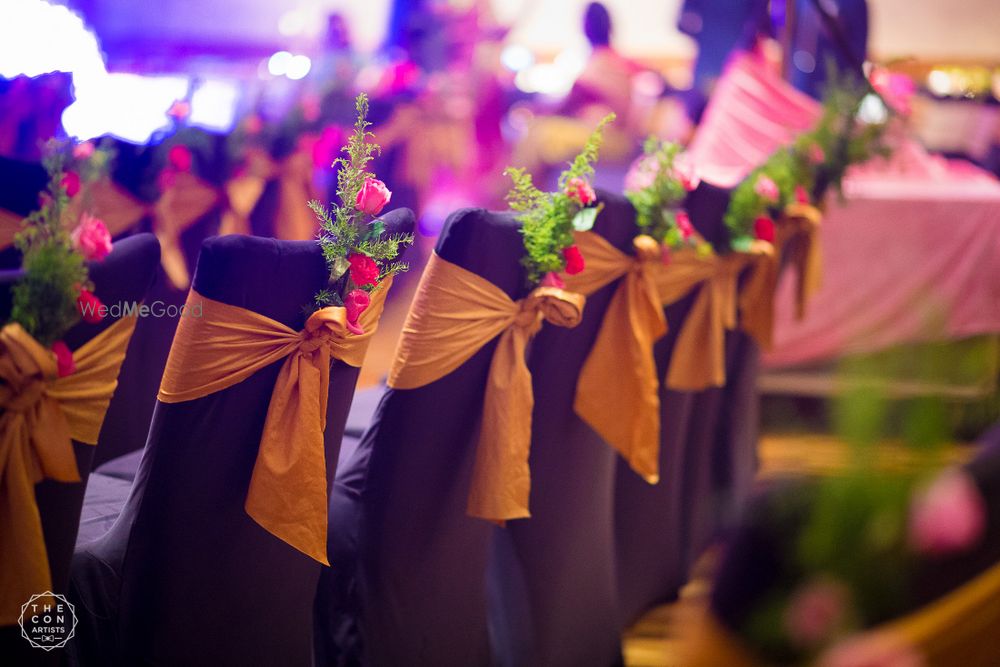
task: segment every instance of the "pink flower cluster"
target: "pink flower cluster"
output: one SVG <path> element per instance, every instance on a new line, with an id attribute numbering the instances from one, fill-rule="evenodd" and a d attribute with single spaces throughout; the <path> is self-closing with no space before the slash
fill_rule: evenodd
<path id="1" fill-rule="evenodd" d="M 111 236 L 104 222 L 88 213 L 82 213 L 78 226 L 71 232 L 71 238 L 74 248 L 79 252 L 89 261 L 101 261 L 109 254 L 112 248 L 112 241 Z"/>
<path id="2" fill-rule="evenodd" d="M 569 198 L 574 200 L 583 206 L 588 206 L 596 201 L 596 194 L 591 185 L 584 178 L 575 177 L 569 179 L 566 184 L 564 192 Z"/>

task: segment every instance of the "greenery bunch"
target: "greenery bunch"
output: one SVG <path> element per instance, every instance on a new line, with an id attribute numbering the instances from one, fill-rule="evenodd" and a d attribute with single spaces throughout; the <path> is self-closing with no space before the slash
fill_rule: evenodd
<path id="1" fill-rule="evenodd" d="M 318 239 L 330 271 L 328 286 L 315 295 L 315 307 L 344 305 L 344 296 L 355 288 L 370 292 L 378 287 L 370 285 L 356 285 L 351 278 L 349 256 L 362 255 L 375 261 L 378 266 L 378 286 L 391 275 L 408 270 L 408 263 L 396 261 L 401 248 L 414 242 L 412 234 L 397 234 L 385 235 L 385 223 L 367 214 L 356 206 L 358 194 L 372 174 L 367 171 L 368 165 L 380 148 L 374 140 L 367 117 L 369 107 L 367 95 L 361 92 L 356 99 L 356 123 L 344 151 L 348 157 L 335 160 L 334 166 L 339 167 L 337 194 L 340 203 L 327 206 L 315 200 L 309 202 L 309 206 L 320 220 L 321 228 Z"/>
<path id="2" fill-rule="evenodd" d="M 518 213 L 526 254 L 522 261 L 527 270 L 528 280 L 534 286 L 547 274 L 560 272 L 567 266 L 563 251 L 573 245 L 573 230 L 586 231 L 592 227 L 600 208 L 581 201 L 573 189 L 577 179 L 585 181 L 594 174 L 593 163 L 597 161 L 605 127 L 616 118 L 613 113 L 603 118 L 589 137 L 581 151 L 559 177 L 557 192 L 541 192 L 533 183 L 531 175 L 521 168 L 507 168 L 504 173 L 512 179 L 514 185 L 505 198 L 511 209 Z"/>

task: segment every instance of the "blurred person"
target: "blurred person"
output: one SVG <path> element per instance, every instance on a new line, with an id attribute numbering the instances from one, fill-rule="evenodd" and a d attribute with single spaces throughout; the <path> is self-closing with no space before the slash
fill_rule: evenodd
<path id="1" fill-rule="evenodd" d="M 790 53 L 785 56 L 790 59 L 789 77 L 792 84 L 801 91 L 817 99 L 821 99 L 828 77 L 828 66 L 832 65 L 840 73 L 849 72 L 858 77 L 863 77 L 861 67 L 867 56 L 867 43 L 869 27 L 867 0 L 784 0 L 794 3 L 790 41 Z"/>

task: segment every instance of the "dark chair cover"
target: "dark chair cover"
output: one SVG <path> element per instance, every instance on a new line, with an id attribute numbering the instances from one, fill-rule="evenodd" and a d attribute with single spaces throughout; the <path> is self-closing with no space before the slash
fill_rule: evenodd
<path id="1" fill-rule="evenodd" d="M 621 620 L 628 625 L 653 606 L 673 599 L 688 578 L 689 568 L 720 530 L 724 520 L 743 502 L 753 480 L 757 428 L 756 373 L 758 354 L 754 342 L 740 331 L 726 334 L 727 386 L 696 392 L 677 392 L 661 386 L 661 424 L 660 483 L 650 486 L 619 460 L 616 478 L 615 513 Z M 729 191 L 703 182 L 689 197 L 685 205 L 697 230 L 721 252 L 728 248 L 728 235 L 722 219 L 728 205 Z M 670 331 L 657 345 L 654 352 L 660 377 L 664 377 L 679 331 L 696 297 L 693 293 L 665 309 Z"/>
<path id="2" fill-rule="evenodd" d="M 323 572 L 316 607 L 318 664 L 433 665 L 437 667 L 483 665 L 492 663 L 486 578 L 493 525 L 466 515 L 465 508 L 489 364 L 497 341 L 489 342 L 454 372 L 427 386 L 411 390 L 387 390 L 352 459 L 338 473 L 331 499 L 330 569 Z M 489 280 L 515 300 L 527 294 L 525 273 L 519 261 L 524 252 L 517 224 L 512 215 L 490 214 L 480 209 L 463 209 L 449 217 L 436 248 L 440 256 Z"/>
<path id="3" fill-rule="evenodd" d="M 19 160 L 0 156 L 0 183 L 4 184 L 0 191 L 0 209 L 22 216 L 27 216 L 39 207 L 39 195 L 46 187 L 48 179 L 45 169 L 38 163 Z M 19 267 L 21 262 L 21 254 L 16 248 L 10 246 L 0 250 L 0 269 L 13 269 Z"/>
<path id="4" fill-rule="evenodd" d="M 49 561 L 54 592 L 64 594 L 68 587 L 71 561 L 86 487 L 96 449 L 100 447 L 100 437 L 97 447 L 73 441 L 81 482 L 69 483 L 45 480 L 36 485 L 36 500 L 39 509 Z M 152 282 L 154 273 L 159 265 L 159 244 L 152 235 L 142 234 L 118 242 L 104 261 L 90 265 L 90 275 L 95 285 L 95 294 L 106 304 L 141 301 Z M 43 659 L 44 652 L 29 645 L 20 635 L 20 630 L 16 627 L 0 630 L 0 658 L 17 657 L 10 662 L 3 660 L 4 664 L 30 664 Z M 78 323 L 65 337 L 68 347 L 76 350 L 116 321 L 108 316 L 99 324 Z M 5 320 L 10 316 L 11 288 L 20 275 L 20 271 L 5 273 L 0 280 L 0 312 Z M 112 406 L 126 399 L 118 388 L 112 400 Z M 56 650 L 51 655 L 60 656 L 64 651 Z"/>
<path id="5" fill-rule="evenodd" d="M 808 515 L 815 487 L 806 480 L 786 480 L 763 491 L 752 503 L 749 510 L 728 542 L 718 570 L 711 600 L 712 613 L 732 632 L 744 627 L 748 617 L 764 595 L 789 572 L 791 566 L 787 557 Z M 917 564 L 909 597 L 905 602 L 908 611 L 913 611 L 943 596 L 1000 561 L 1000 423 L 981 438 L 979 454 L 964 467 L 973 478 L 986 502 L 987 521 L 981 542 L 971 550 L 960 554 L 922 559 Z"/>
<path id="6" fill-rule="evenodd" d="M 504 531 L 466 515 L 465 507 L 488 368 L 495 342 L 488 344 L 452 374 L 424 388 L 402 391 L 389 389 L 382 398 L 372 424 L 357 446 L 358 451 L 339 473 L 332 501 L 332 568 L 323 574 L 317 606 L 319 664 L 482 665 L 612 665 L 621 661 L 614 564 L 613 499 L 615 453 L 572 412 L 576 379 L 598 331 L 616 282 L 589 297 L 581 324 L 572 330 L 546 325 L 531 344 L 528 361 L 534 377 L 535 407 L 533 418 L 531 519 L 510 521 Z M 463 209 L 449 218 L 436 250 L 442 257 L 490 280 L 516 300 L 527 293 L 519 260 L 524 253 L 516 221 L 508 214 Z M 624 198 L 601 194 L 606 207 L 595 229 L 624 251 L 630 253 L 635 213 Z"/>
<path id="7" fill-rule="evenodd" d="M 274 383 L 282 362 L 277 362 L 231 388 L 185 403 L 156 405 L 144 455 L 124 508 L 108 533 L 88 543 L 81 542 L 74 557 L 71 593 L 81 619 L 74 650 L 77 663 L 86 665 L 183 664 L 247 665 L 312 664 L 312 604 L 321 565 L 261 528 L 245 512 L 244 503 Z M 209 238 L 203 247 L 193 285 L 202 296 L 255 311 L 299 330 L 304 324 L 304 308 L 327 280 L 327 270 L 319 245 L 312 241 L 290 242 L 243 236 Z M 332 481 L 343 426 L 359 370 L 336 361 L 331 371 L 326 436 L 327 475 Z M 407 233 L 413 229 L 413 212 L 403 209 L 384 216 L 388 233 Z"/>

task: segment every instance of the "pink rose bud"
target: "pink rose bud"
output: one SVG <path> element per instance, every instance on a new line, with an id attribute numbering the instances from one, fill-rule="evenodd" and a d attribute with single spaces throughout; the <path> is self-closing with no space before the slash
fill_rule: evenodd
<path id="1" fill-rule="evenodd" d="M 679 231 L 683 239 L 686 240 L 690 238 L 696 232 L 691 222 L 688 214 L 684 211 L 678 211 L 676 215 L 676 223 Z"/>
<path id="2" fill-rule="evenodd" d="M 563 253 L 566 263 L 565 272 L 569 275 L 574 275 L 583 271 L 585 267 L 585 261 L 583 256 L 576 244 L 563 249 Z"/>
<path id="3" fill-rule="evenodd" d="M 950 470 L 943 473 L 917 495 L 911 506 L 909 525 L 909 541 L 918 552 L 933 555 L 943 555 L 965 550 L 973 546 L 981 537 L 985 528 L 986 515 L 985 504 L 978 487 L 964 471 Z"/>
<path id="4" fill-rule="evenodd" d="M 357 194 L 355 203 L 356 209 L 370 215 L 377 215 L 391 199 L 391 192 L 382 181 L 369 177 L 365 181 L 362 187 Z"/>
<path id="5" fill-rule="evenodd" d="M 191 106 L 189 102 L 182 100 L 176 100 L 167 111 L 167 115 L 176 120 L 182 120 L 188 117 L 191 111 Z"/>
<path id="6" fill-rule="evenodd" d="M 61 183 L 65 190 L 68 197 L 73 198 L 78 194 L 81 188 L 81 180 L 79 174 L 71 171 L 65 173 L 62 179 Z"/>
<path id="7" fill-rule="evenodd" d="M 186 146 L 179 144 L 170 148 L 168 152 L 168 163 L 173 169 L 179 172 L 186 172 L 190 170 L 192 165 L 192 155 L 190 149 Z"/>
<path id="8" fill-rule="evenodd" d="M 633 163 L 625 177 L 624 184 L 624 190 L 627 192 L 639 192 L 652 186 L 655 182 L 659 167 L 659 162 L 655 157 L 647 155 L 639 158 Z"/>
<path id="9" fill-rule="evenodd" d="M 65 377 L 72 374 L 76 371 L 75 364 L 72 353 L 64 341 L 60 340 L 53 343 L 52 350 L 56 357 L 57 365 L 57 373 L 58 377 Z"/>
<path id="10" fill-rule="evenodd" d="M 548 272 L 543 278 L 540 283 L 540 286 L 553 287 L 560 289 L 565 289 L 565 283 L 559 276 L 559 275 L 553 272 Z"/>
<path id="11" fill-rule="evenodd" d="M 80 222 L 70 235 L 74 248 L 79 252 L 89 261 L 101 261 L 111 252 L 112 246 L 111 236 L 104 222 L 88 213 L 81 214 Z"/>
<path id="12" fill-rule="evenodd" d="M 95 151 L 95 147 L 92 141 L 87 141 L 76 145 L 73 149 L 73 157 L 76 159 L 84 160 L 92 156 Z"/>
<path id="13" fill-rule="evenodd" d="M 689 192 L 695 190 L 701 182 L 693 163 L 685 153 L 675 158 L 673 166 L 673 172 L 676 179 L 681 183 L 685 190 Z"/>
<path id="14" fill-rule="evenodd" d="M 344 304 L 347 316 L 347 329 L 356 335 L 361 335 L 365 333 L 363 328 L 359 325 L 359 319 L 361 315 L 370 305 L 370 297 L 368 293 L 363 290 L 355 289 L 348 293 L 344 300 Z"/>
<path id="15" fill-rule="evenodd" d="M 812 646 L 820 644 L 833 635 L 844 620 L 848 599 L 847 590 L 838 582 L 826 579 L 818 579 L 805 584 L 793 594 L 785 611 L 784 624 L 790 638 L 801 646 Z"/>
<path id="16" fill-rule="evenodd" d="M 256 114 L 252 114 L 245 119 L 243 126 L 244 131 L 248 134 L 253 135 L 259 134 L 264 128 L 264 123 L 261 117 Z"/>
<path id="17" fill-rule="evenodd" d="M 578 177 L 574 177 L 567 181 L 564 191 L 565 195 L 581 204 L 581 205 L 586 206 L 596 201 L 596 194 L 592 187 L 585 179 Z"/>
<path id="18" fill-rule="evenodd" d="M 103 319 L 105 315 L 101 312 L 103 304 L 98 297 L 87 289 L 81 289 L 77 299 L 77 304 L 78 310 L 83 320 L 88 323 L 93 324 L 100 323 Z"/>
<path id="19" fill-rule="evenodd" d="M 795 190 L 795 198 L 796 202 L 803 204 L 810 204 L 810 198 L 808 193 L 804 187 L 800 185 L 796 185 Z"/>
<path id="20" fill-rule="evenodd" d="M 765 216 L 759 216 L 754 222 L 754 234 L 757 239 L 771 243 L 773 243 L 775 238 L 775 228 L 774 221 Z"/>
<path id="21" fill-rule="evenodd" d="M 824 151 L 820 145 L 814 143 L 809 148 L 808 153 L 808 157 L 811 163 L 815 165 L 822 164 L 826 158 Z"/>
<path id="22" fill-rule="evenodd" d="M 760 197 L 769 202 L 777 202 L 779 198 L 780 194 L 778 187 L 772 179 L 765 175 L 761 174 L 757 179 L 754 186 L 754 190 Z"/>

